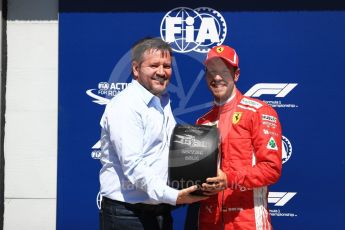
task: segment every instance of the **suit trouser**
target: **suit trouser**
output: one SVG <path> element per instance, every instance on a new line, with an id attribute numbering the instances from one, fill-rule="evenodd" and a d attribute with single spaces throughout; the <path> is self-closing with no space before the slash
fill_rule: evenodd
<path id="1" fill-rule="evenodd" d="M 103 197 L 101 208 L 100 219 L 100 230 L 112 230 L 119 229 L 123 230 L 127 229 L 136 230 L 173 230 L 173 223 L 171 213 L 171 207 L 168 205 L 158 205 L 136 204 L 131 204 L 113 200 Z"/>

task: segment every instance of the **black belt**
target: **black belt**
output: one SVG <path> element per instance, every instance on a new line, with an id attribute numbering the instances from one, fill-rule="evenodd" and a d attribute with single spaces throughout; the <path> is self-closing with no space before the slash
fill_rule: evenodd
<path id="1" fill-rule="evenodd" d="M 102 199 L 102 203 L 113 205 L 121 205 L 130 210 L 139 214 L 143 214 L 156 215 L 156 216 L 165 214 L 169 213 L 172 209 L 172 206 L 168 204 L 159 204 L 155 205 L 149 204 L 139 203 L 135 203 L 133 204 L 119 201 L 110 199 L 111 198 L 103 197 Z"/>

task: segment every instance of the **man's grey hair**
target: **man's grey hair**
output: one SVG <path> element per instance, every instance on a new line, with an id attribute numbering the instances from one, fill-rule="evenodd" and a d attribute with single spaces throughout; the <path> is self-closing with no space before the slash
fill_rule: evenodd
<path id="1" fill-rule="evenodd" d="M 134 61 L 140 64 L 142 61 L 144 53 L 151 50 L 154 51 L 160 51 L 163 53 L 169 53 L 172 58 L 172 50 L 171 46 L 160 38 L 154 38 L 148 37 L 143 39 L 142 39 L 137 42 L 133 45 L 131 50 L 132 58 L 132 62 Z"/>

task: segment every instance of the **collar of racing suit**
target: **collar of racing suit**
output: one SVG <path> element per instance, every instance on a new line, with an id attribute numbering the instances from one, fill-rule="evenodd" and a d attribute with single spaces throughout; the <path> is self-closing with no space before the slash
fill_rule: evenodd
<path id="1" fill-rule="evenodd" d="M 233 109 L 236 104 L 240 101 L 243 96 L 239 90 L 237 89 L 235 89 L 235 94 L 228 99 L 225 103 L 218 103 L 214 102 L 214 106 L 213 109 L 215 110 L 219 110 L 220 113 L 226 112 Z"/>

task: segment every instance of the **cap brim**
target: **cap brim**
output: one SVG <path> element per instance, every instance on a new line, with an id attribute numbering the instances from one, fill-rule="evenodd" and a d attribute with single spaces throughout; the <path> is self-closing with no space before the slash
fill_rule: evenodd
<path id="1" fill-rule="evenodd" d="M 214 55 L 216 56 L 213 56 L 209 58 L 207 58 L 204 62 L 205 66 L 210 60 L 217 58 L 223 59 L 225 63 L 229 64 L 230 65 L 235 68 L 239 67 L 236 65 L 235 65 L 227 59 L 218 55 Z"/>

